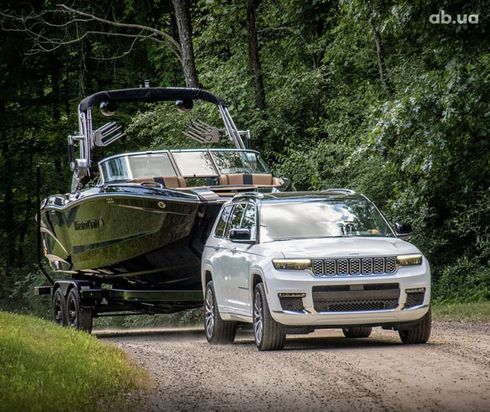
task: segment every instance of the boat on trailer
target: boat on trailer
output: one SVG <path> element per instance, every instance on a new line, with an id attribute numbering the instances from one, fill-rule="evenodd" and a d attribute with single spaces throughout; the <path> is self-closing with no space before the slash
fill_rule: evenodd
<path id="1" fill-rule="evenodd" d="M 98 92 L 82 100 L 79 106 L 79 134 L 68 138 L 70 164 L 73 174 L 71 193 L 53 195 L 41 201 L 39 225 L 42 248 L 52 270 L 66 276 L 48 286 L 35 288 L 37 294 L 52 295 L 54 319 L 61 324 L 90 331 L 93 316 L 121 314 L 156 313 L 169 313 L 197 307 L 202 304 L 200 261 L 204 245 L 223 202 L 240 192 L 281 190 L 288 182 L 284 179 L 273 177 L 259 153 L 244 146 L 242 134 L 236 127 L 223 100 L 202 89 L 144 87 L 140 88 Z M 97 129 L 93 129 L 92 110 L 96 104 L 110 114 L 114 113 L 116 104 L 123 102 L 147 102 L 176 101 L 178 107 L 190 110 L 195 100 L 203 100 L 217 106 L 224 127 L 221 132 L 232 142 L 233 148 L 209 148 L 146 151 L 120 154 L 108 157 L 98 162 L 98 179 L 95 185 L 86 185 L 94 176 L 92 156 L 93 149 L 107 146 L 123 136 L 122 128 L 114 122 L 107 123 Z M 191 127 L 183 132 L 188 136 L 203 143 L 217 143 L 221 131 L 203 122 L 192 122 Z M 80 156 L 75 156 L 76 145 Z"/>

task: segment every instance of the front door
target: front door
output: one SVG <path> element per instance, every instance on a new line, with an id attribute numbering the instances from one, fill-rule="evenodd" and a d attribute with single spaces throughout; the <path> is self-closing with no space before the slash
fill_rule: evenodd
<path id="1" fill-rule="evenodd" d="M 247 315 L 251 314 L 250 273 L 251 259 L 253 256 L 253 244 L 236 241 L 227 240 L 230 253 L 230 258 L 228 266 L 229 270 L 227 274 L 229 278 L 229 293 L 231 298 L 229 303 L 236 311 Z M 229 227 L 228 234 L 230 229 L 245 228 L 250 230 L 252 235 L 252 239 L 255 239 L 255 205 L 250 203 L 241 203 L 236 205 L 234 211 Z"/>

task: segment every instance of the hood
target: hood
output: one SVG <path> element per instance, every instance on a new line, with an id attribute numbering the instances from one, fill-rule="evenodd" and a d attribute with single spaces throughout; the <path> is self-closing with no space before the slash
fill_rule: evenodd
<path id="1" fill-rule="evenodd" d="M 414 245 L 397 238 L 351 237 L 347 238 L 295 239 L 284 241 L 266 242 L 261 245 L 263 249 L 282 253 L 285 258 L 307 258 L 350 257 L 390 256 L 404 254 L 421 253 Z"/>

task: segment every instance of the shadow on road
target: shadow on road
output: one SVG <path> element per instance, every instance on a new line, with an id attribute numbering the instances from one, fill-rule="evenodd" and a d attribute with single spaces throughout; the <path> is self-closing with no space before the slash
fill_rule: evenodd
<path id="1" fill-rule="evenodd" d="M 351 339 L 344 337 L 336 331 L 322 331 L 311 335 L 288 335 L 287 341 L 284 351 L 303 351 L 324 349 L 325 350 L 335 350 L 356 349 L 363 350 L 385 348 L 402 348 L 406 346 L 401 344 L 396 333 L 390 334 L 389 332 L 382 336 L 376 335 L 369 338 Z M 139 341 L 160 341 L 164 342 L 181 341 L 200 343 L 206 342 L 203 328 L 173 328 L 171 329 L 111 329 L 97 330 L 93 332 L 98 338 L 103 339 L 121 340 L 130 342 Z M 234 345 L 235 347 L 244 346 L 254 346 L 254 341 L 250 330 L 240 330 L 237 335 Z M 431 347 L 438 346 L 441 344 L 428 342 Z"/>
<path id="2" fill-rule="evenodd" d="M 186 328 L 158 329 L 153 328 L 151 329 L 110 329 L 94 330 L 92 333 L 99 338 L 103 339 L 106 338 L 130 338 L 134 337 L 136 338 L 140 337 L 145 338 L 170 338 L 189 339 L 204 338 L 204 330 L 200 328 Z"/>

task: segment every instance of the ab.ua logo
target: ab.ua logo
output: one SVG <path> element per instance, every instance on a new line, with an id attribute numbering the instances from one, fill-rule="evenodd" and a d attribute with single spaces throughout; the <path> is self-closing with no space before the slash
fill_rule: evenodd
<path id="1" fill-rule="evenodd" d="M 457 14 L 455 19 L 450 14 L 446 14 L 444 10 L 440 10 L 438 14 L 434 14 L 430 15 L 429 19 L 430 23 L 435 24 L 479 24 L 479 14 Z"/>

